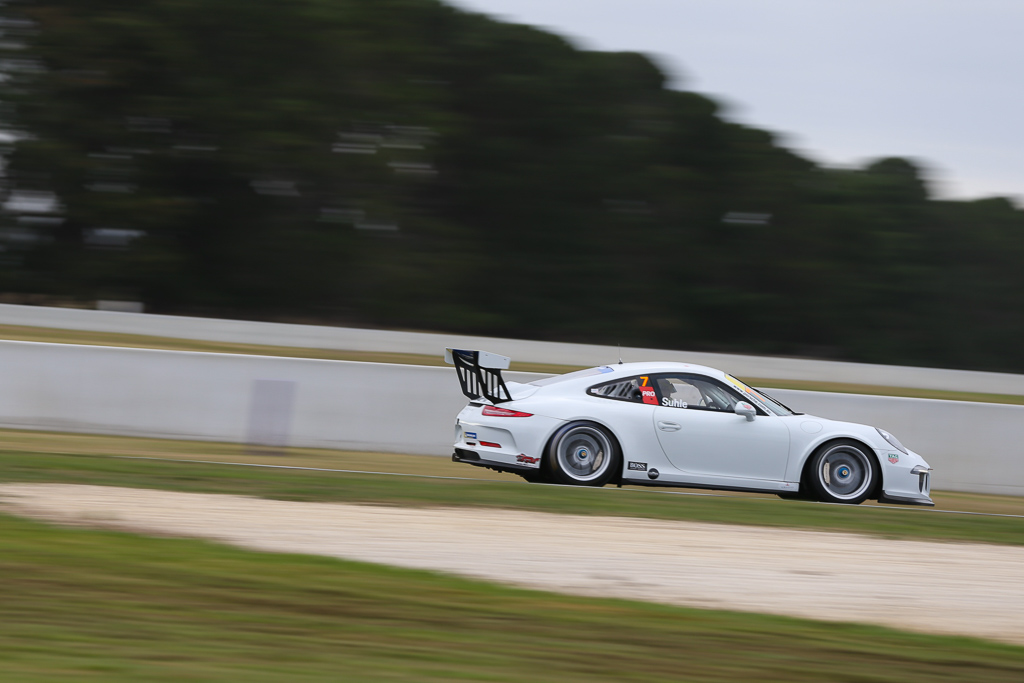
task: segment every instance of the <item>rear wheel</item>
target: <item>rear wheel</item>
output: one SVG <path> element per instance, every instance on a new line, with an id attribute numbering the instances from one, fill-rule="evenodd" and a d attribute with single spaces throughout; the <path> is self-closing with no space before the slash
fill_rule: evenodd
<path id="1" fill-rule="evenodd" d="M 810 466 L 807 472 L 810 486 L 818 499 L 824 502 L 858 504 L 867 499 L 875 487 L 879 470 L 876 460 L 861 444 L 847 439 L 824 444 L 812 457 Z"/>
<path id="2" fill-rule="evenodd" d="M 619 450 L 612 436 L 601 426 L 588 422 L 575 422 L 562 427 L 552 438 L 547 452 L 548 465 L 556 481 L 566 484 L 593 486 L 602 486 L 610 481 L 621 466 Z"/>

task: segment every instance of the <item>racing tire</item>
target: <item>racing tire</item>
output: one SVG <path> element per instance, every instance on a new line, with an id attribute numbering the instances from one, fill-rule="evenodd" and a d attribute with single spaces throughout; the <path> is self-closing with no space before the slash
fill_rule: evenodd
<path id="1" fill-rule="evenodd" d="M 850 440 L 839 440 L 823 444 L 811 457 L 806 477 L 809 487 L 819 501 L 824 502 L 856 505 L 867 499 L 875 489 L 877 484 L 880 468 L 873 454 L 863 444 Z"/>
<path id="2" fill-rule="evenodd" d="M 547 467 L 556 482 L 570 485 L 593 486 L 603 486 L 619 473 L 621 466 L 621 455 L 617 443 L 610 433 L 602 427 L 592 422 L 579 421 L 567 424 L 558 430 L 551 439 L 547 452 Z"/>

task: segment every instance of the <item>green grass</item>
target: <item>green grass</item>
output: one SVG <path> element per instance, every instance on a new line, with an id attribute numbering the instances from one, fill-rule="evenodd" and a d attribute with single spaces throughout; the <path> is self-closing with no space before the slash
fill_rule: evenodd
<path id="1" fill-rule="evenodd" d="M 7 325 L 0 325 L 0 339 L 57 343 L 191 351 L 370 362 L 398 363 L 433 366 L 445 365 L 439 348 L 437 355 L 393 353 L 272 346 L 159 337 L 140 335 Z M 883 386 L 875 385 L 762 378 L 742 378 L 753 386 L 771 388 L 953 400 L 1024 405 L 1024 396 Z M 583 366 L 523 362 L 512 359 L 511 370 L 515 371 L 559 374 L 579 369 Z"/>
<path id="2" fill-rule="evenodd" d="M 0 430 L 0 452 L 71 455 L 107 455 L 211 462 L 256 463 L 276 465 L 444 476 L 521 483 L 514 475 L 497 473 L 481 468 L 452 463 L 448 458 L 374 452 L 339 451 L 326 449 L 294 448 L 275 453 L 263 451 L 254 454 L 246 447 L 238 444 L 116 436 L 11 430 Z M 936 509 L 1016 515 L 1024 515 L 1024 497 L 933 491 Z M 768 498 L 775 501 L 774 495 L 716 492 L 716 495 Z"/>
<path id="3" fill-rule="evenodd" d="M 678 608 L 615 600 L 586 599 L 502 587 L 422 572 L 313 557 L 249 552 L 204 542 L 55 527 L 0 515 L 0 678 L 7 683 L 64 680 L 87 681 L 671 681 L 993 681 L 1024 681 L 1024 648 L 964 638 L 910 634 L 873 626 L 824 623 L 770 616 Z"/>
<path id="4" fill-rule="evenodd" d="M 876 508 L 826 505 L 781 500 L 772 496 L 705 496 L 673 495 L 666 489 L 571 488 L 528 484 L 510 475 L 493 475 L 487 479 L 437 479 L 369 474 L 257 468 L 175 461 L 138 460 L 102 456 L 10 451 L 0 452 L 0 482 L 57 482 L 237 494 L 287 500 L 358 502 L 410 506 L 493 507 L 559 513 L 619 516 L 864 533 L 891 538 L 922 539 L 1024 545 L 1024 519 L 939 514 L 928 510 L 888 506 Z M 473 476 L 481 470 L 426 456 L 407 456 L 433 467 L 437 476 Z M 317 466 L 332 465 L 343 470 L 349 461 L 345 453 L 326 454 Z M 359 462 L 381 472 L 367 460 L 376 457 L 381 464 L 398 456 L 351 454 Z M 273 459 L 275 463 L 287 462 L 286 458 Z M 1012 498 L 1007 502 L 1020 504 L 1020 499 Z"/>

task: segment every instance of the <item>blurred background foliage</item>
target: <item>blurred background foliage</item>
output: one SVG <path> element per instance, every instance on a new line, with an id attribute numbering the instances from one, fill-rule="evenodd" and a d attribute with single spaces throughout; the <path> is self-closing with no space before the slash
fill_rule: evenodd
<path id="1" fill-rule="evenodd" d="M 0 7 L 0 117 L 7 132 L 0 224 L 0 292 L 13 301 L 40 296 L 75 302 L 109 299 L 142 301 L 150 312 L 411 328 L 527 338 L 824 357 L 887 363 L 1024 371 L 1024 213 L 1005 198 L 944 202 L 930 197 L 921 166 L 892 157 L 850 171 L 823 168 L 784 147 L 770 133 L 727 122 L 715 101 L 696 93 L 668 90 L 659 68 L 641 54 L 583 52 L 553 34 L 456 10 L 435 0 L 133 0 L 13 0 Z"/>

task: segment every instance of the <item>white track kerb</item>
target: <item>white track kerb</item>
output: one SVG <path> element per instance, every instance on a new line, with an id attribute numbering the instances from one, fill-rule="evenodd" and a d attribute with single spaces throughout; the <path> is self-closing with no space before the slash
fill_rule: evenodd
<path id="1" fill-rule="evenodd" d="M 20 342 L 0 341 L 0 427 L 396 452 L 450 456 L 455 415 L 466 405 L 453 368 Z M 1024 496 L 1024 406 L 782 390 L 770 391 L 796 411 L 883 427 L 926 458 L 934 469 L 933 488 Z M 0 323 L 323 348 L 350 348 L 307 338 L 306 328 L 323 335 L 366 336 L 356 347 L 372 346 L 371 338 L 393 340 L 374 350 L 439 354 L 449 345 L 482 348 L 523 361 L 601 365 L 617 359 L 617 349 L 494 339 L 222 321 L 2 305 Z M 798 378 L 883 384 L 874 377 L 885 368 L 877 366 L 857 380 L 827 373 L 828 367 L 857 365 L 661 351 L 666 361 L 683 357 L 696 364 L 714 355 L 715 364 L 740 376 L 780 376 L 776 361 L 794 369 L 805 363 Z M 1024 394 L 1024 376 L 897 367 L 916 378 L 933 373 L 929 382 L 904 382 L 903 386 Z M 512 381 L 528 382 L 541 376 L 527 373 L 504 373 Z M 570 346 L 583 349 L 575 361 L 562 355 Z M 272 329 L 284 328 L 285 337 L 273 336 Z M 525 358 L 516 354 L 521 345 L 528 351 Z M 169 334 L 178 322 L 185 331 Z"/>

